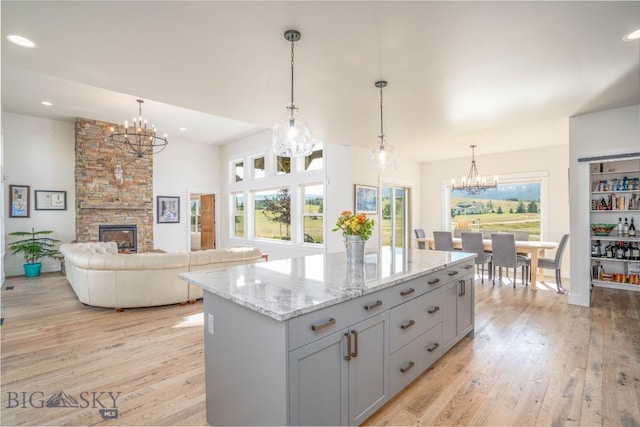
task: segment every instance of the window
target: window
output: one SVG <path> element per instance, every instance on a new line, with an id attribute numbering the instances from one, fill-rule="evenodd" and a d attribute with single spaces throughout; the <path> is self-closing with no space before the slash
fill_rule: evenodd
<path id="1" fill-rule="evenodd" d="M 201 232 L 201 218 L 200 207 L 201 203 L 199 198 L 190 201 L 191 215 L 190 226 L 191 232 Z"/>
<path id="2" fill-rule="evenodd" d="M 302 187 L 303 199 L 304 206 L 303 211 L 303 231 L 304 235 L 303 242 L 321 244 L 323 243 L 324 223 L 324 196 L 323 194 L 324 188 L 322 184 L 316 185 L 307 185 Z"/>
<path id="3" fill-rule="evenodd" d="M 277 161 L 277 175 L 280 175 L 287 174 L 291 173 L 291 158 L 287 157 L 282 157 L 278 156 L 276 157 Z"/>
<path id="4" fill-rule="evenodd" d="M 313 148 L 313 152 L 309 155 L 305 157 L 305 171 L 315 170 L 319 170 L 323 169 L 323 143 L 317 143 Z"/>
<path id="5" fill-rule="evenodd" d="M 291 218 L 291 197 L 289 187 L 277 189 L 260 191 L 253 192 L 254 206 L 254 223 L 255 237 L 260 238 L 283 240 L 291 240 L 290 232 Z"/>
<path id="6" fill-rule="evenodd" d="M 237 237 L 245 237 L 244 216 L 244 196 L 241 194 L 232 194 L 233 202 L 233 214 L 234 222 L 233 235 Z"/>
<path id="7" fill-rule="evenodd" d="M 244 175 L 244 165 L 242 161 L 234 163 L 234 164 L 233 170 L 234 168 L 234 178 L 235 182 L 239 182 L 243 181 Z"/>
<path id="8" fill-rule="evenodd" d="M 471 196 L 456 190 L 451 191 L 451 205 L 450 213 L 452 230 L 495 231 L 529 231 L 530 240 L 541 240 L 541 181 L 515 181 L 502 183 L 495 189 L 491 189 L 481 194 Z"/>
<path id="9" fill-rule="evenodd" d="M 254 179 L 260 178 L 264 178 L 265 176 L 265 158 L 266 157 L 262 156 L 261 157 L 257 157 L 253 159 L 253 166 L 254 176 L 253 174 Z"/>

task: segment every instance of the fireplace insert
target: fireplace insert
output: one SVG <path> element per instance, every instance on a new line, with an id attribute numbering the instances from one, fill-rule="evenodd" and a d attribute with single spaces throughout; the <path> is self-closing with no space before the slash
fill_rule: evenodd
<path id="1" fill-rule="evenodd" d="M 110 242 L 108 241 L 116 242 L 118 247 L 118 252 L 123 253 L 133 253 L 137 252 L 137 225 L 99 225 L 99 241 Z"/>

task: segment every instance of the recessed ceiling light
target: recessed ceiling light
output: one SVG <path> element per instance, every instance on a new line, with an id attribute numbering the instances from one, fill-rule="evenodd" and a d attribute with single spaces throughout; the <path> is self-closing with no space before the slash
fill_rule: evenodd
<path id="1" fill-rule="evenodd" d="M 623 37 L 623 40 L 626 41 L 631 41 L 640 39 L 640 29 L 630 33 Z"/>
<path id="2" fill-rule="evenodd" d="M 41 104 L 45 106 L 52 106 L 53 104 L 51 102 L 47 101 L 42 101 Z"/>
<path id="3" fill-rule="evenodd" d="M 10 35 L 6 38 L 10 41 L 20 46 L 30 48 L 35 48 L 36 46 L 34 42 L 25 37 L 17 35 Z"/>
<path id="4" fill-rule="evenodd" d="M 188 129 L 184 127 L 182 127 L 178 129 L 181 131 L 185 131 Z"/>

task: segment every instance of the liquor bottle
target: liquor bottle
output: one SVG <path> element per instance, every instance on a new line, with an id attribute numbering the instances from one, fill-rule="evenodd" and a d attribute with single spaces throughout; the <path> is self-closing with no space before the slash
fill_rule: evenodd
<path id="1" fill-rule="evenodd" d="M 631 220 L 631 224 L 630 224 L 628 233 L 629 237 L 635 237 L 636 235 L 636 229 L 634 223 L 634 219 L 632 216 Z"/>
<path id="2" fill-rule="evenodd" d="M 629 225 L 628 220 L 625 216 L 625 220 L 623 226 L 623 237 L 628 237 L 629 235 Z"/>
<path id="3" fill-rule="evenodd" d="M 624 248 L 622 242 L 617 242 L 616 245 L 616 259 L 624 259 Z"/>
<path id="4" fill-rule="evenodd" d="M 640 260 L 640 247 L 638 243 L 637 242 L 634 245 L 633 249 L 632 247 L 632 255 L 631 255 L 633 260 Z"/>
<path id="5" fill-rule="evenodd" d="M 613 251 L 613 247 L 611 243 L 605 247 L 605 257 L 608 258 L 613 258 L 614 256 Z"/>
<path id="6" fill-rule="evenodd" d="M 631 244 L 629 243 L 624 243 L 624 259 L 630 260 L 631 258 Z"/>
<path id="7" fill-rule="evenodd" d="M 623 225 L 622 220 L 623 219 L 619 218 L 619 221 L 617 225 L 617 235 L 618 237 L 622 237 L 623 229 Z"/>

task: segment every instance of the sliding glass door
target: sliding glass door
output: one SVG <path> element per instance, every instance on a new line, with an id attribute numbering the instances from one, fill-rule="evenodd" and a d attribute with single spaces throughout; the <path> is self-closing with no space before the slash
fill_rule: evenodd
<path id="1" fill-rule="evenodd" d="M 381 243 L 382 247 L 388 246 L 394 248 L 406 248 L 407 243 L 407 189 L 403 187 L 387 186 L 383 185 L 381 190 L 382 228 Z"/>

